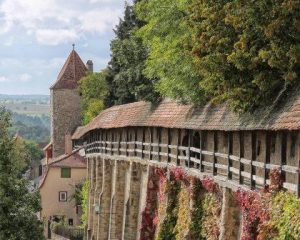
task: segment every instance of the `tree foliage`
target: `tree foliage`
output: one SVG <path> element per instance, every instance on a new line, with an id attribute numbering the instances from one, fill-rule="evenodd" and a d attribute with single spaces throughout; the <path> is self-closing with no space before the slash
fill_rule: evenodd
<path id="1" fill-rule="evenodd" d="M 38 240 L 43 239 L 43 230 L 42 223 L 37 220 L 36 213 L 40 211 L 40 200 L 38 192 L 30 193 L 28 189 L 28 181 L 22 177 L 23 166 L 19 164 L 25 156 L 22 155 L 22 151 L 16 152 L 15 139 L 10 137 L 8 133 L 8 129 L 10 125 L 10 114 L 3 109 L 0 109 L 0 239 L 19 240 L 29 240 L 27 239 Z"/>
<path id="2" fill-rule="evenodd" d="M 134 34 L 143 24 L 143 22 L 137 19 L 132 6 L 126 4 L 125 8 L 124 17 L 119 23 L 114 31 L 116 36 L 111 43 L 111 60 L 107 68 L 108 72 L 107 79 L 110 91 L 107 101 L 107 105 L 109 106 L 117 104 L 124 104 L 140 100 L 155 101 L 158 99 L 158 95 L 154 88 L 155 78 L 148 78 L 144 75 L 145 61 L 148 55 L 148 49 L 143 44 L 142 39 Z"/>
<path id="3" fill-rule="evenodd" d="M 282 0 L 275 1 L 265 0 L 254 1 L 234 0 L 168 0 L 164 1 L 156 0 L 141 0 L 136 7 L 137 16 L 147 23 L 138 32 L 150 50 L 145 69 L 146 76 L 160 79 L 157 86 L 162 95 L 195 103 L 206 101 L 218 102 L 227 101 L 233 109 L 242 111 L 254 109 L 260 105 L 272 102 L 281 94 L 299 82 L 300 56 L 300 1 Z"/>
<path id="4" fill-rule="evenodd" d="M 106 97 L 108 93 L 108 86 L 106 80 L 106 71 L 103 71 L 99 73 L 91 73 L 89 74 L 85 77 L 80 80 L 79 85 L 79 91 L 81 95 L 82 112 L 83 118 L 83 123 L 86 124 L 88 123 L 101 112 L 104 108 L 104 102 Z"/>
<path id="5" fill-rule="evenodd" d="M 191 53 L 191 41 L 193 32 L 189 25 L 189 17 L 187 10 L 193 1 L 191 0 L 167 0 L 163 1 L 157 0 L 143 0 L 136 4 L 135 9 L 139 18 L 147 23 L 137 31 L 137 35 L 141 37 L 150 50 L 146 63 L 145 73 L 147 77 L 159 79 L 157 88 L 164 97 L 170 97 L 176 99 L 180 99 L 186 102 L 193 102 L 198 103 L 202 101 L 201 89 L 199 85 L 200 77 L 193 63 L 194 59 Z"/>

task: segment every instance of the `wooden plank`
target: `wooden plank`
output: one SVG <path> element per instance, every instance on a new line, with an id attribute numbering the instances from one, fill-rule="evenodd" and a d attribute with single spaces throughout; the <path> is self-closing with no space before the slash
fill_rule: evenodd
<path id="1" fill-rule="evenodd" d="M 282 168 L 281 175 L 284 182 L 286 179 L 286 172 L 284 168 L 283 168 L 286 164 L 287 160 L 286 162 L 287 152 L 287 133 L 284 131 L 282 131 L 280 137 L 281 135 L 281 145 L 280 152 L 281 150 L 280 157 L 280 164 L 281 170 Z"/>
<path id="2" fill-rule="evenodd" d="M 232 132 L 228 132 L 227 145 L 228 156 L 227 157 L 227 177 L 230 181 L 232 178 L 232 174 L 231 170 L 230 170 L 232 166 L 232 162 L 230 157 L 232 153 Z"/>
<path id="3" fill-rule="evenodd" d="M 125 134 L 125 155 L 128 156 L 128 150 L 127 152 L 128 148 L 128 130 L 130 129 L 126 128 L 125 129 L 126 133 Z"/>
<path id="4" fill-rule="evenodd" d="M 141 153 L 141 157 L 143 160 L 144 156 L 144 149 L 145 135 L 145 127 L 143 127 L 142 130 L 142 140 Z"/>
<path id="5" fill-rule="evenodd" d="M 149 153 L 149 160 L 152 160 L 152 152 L 151 154 L 152 150 L 152 145 L 151 145 L 153 141 L 153 128 L 151 127 L 149 128 L 150 134 L 150 138 Z"/>
<path id="6" fill-rule="evenodd" d="M 176 150 L 176 165 L 178 166 L 180 165 L 179 156 L 179 147 L 181 136 L 181 129 L 178 129 L 177 139 Z"/>
<path id="7" fill-rule="evenodd" d="M 199 149 L 200 147 L 200 153 L 199 151 L 200 155 L 200 162 L 199 166 L 200 172 L 203 172 L 204 171 L 204 167 L 202 163 L 203 161 L 203 157 L 202 153 L 203 147 L 203 131 L 201 131 L 200 134 L 200 144 Z"/>
<path id="8" fill-rule="evenodd" d="M 297 161 L 298 168 L 297 175 L 297 189 L 296 193 L 298 198 L 300 197 L 300 148 L 299 143 L 295 146 L 297 147 L 297 151 L 296 158 L 298 158 Z"/>
<path id="9" fill-rule="evenodd" d="M 216 169 L 217 158 L 215 154 L 216 153 L 218 149 L 217 150 L 218 146 L 218 133 L 219 132 L 215 131 L 213 133 L 213 174 L 214 176 L 217 175 L 217 167 Z"/>
<path id="10" fill-rule="evenodd" d="M 268 184 L 267 183 L 268 176 L 269 174 L 269 170 L 267 168 L 267 164 L 270 163 L 270 136 L 269 132 L 266 132 L 265 135 L 265 149 L 264 166 L 264 176 L 263 174 L 264 181 L 264 185 Z"/>
<path id="11" fill-rule="evenodd" d="M 251 134 L 251 154 L 250 171 L 250 188 L 253 189 L 255 188 L 255 184 L 256 184 L 253 177 L 256 173 L 255 172 L 255 168 L 252 162 L 256 160 L 256 154 L 257 156 L 256 150 L 256 146 L 257 136 L 255 131 L 252 131 Z"/>
<path id="12" fill-rule="evenodd" d="M 137 141 L 137 137 L 138 131 L 137 133 L 137 128 L 135 128 L 135 129 L 134 133 L 135 131 L 134 137 L 134 156 L 137 156 L 137 152 L 136 151 L 137 147 L 136 143 Z"/>
<path id="13" fill-rule="evenodd" d="M 167 139 L 168 139 L 167 143 L 167 162 L 170 163 L 171 162 L 170 155 L 170 148 L 168 146 L 171 145 L 171 130 L 169 127 L 167 130 L 167 136 L 168 134 Z"/>
<path id="14" fill-rule="evenodd" d="M 241 173 L 244 171 L 244 165 L 241 160 L 244 156 L 244 136 L 243 132 L 240 131 L 239 134 L 239 184 L 243 185 L 243 177 Z"/>
<path id="15" fill-rule="evenodd" d="M 190 149 L 191 145 L 191 139 L 193 132 L 194 131 L 188 130 L 187 129 L 188 139 L 188 148 L 186 153 L 187 153 L 188 160 L 187 163 L 187 167 L 190 168 L 190 163 L 191 153 Z"/>
<path id="16" fill-rule="evenodd" d="M 161 128 L 155 128 L 157 129 L 158 141 L 158 160 L 160 163 L 161 159 L 161 154 L 160 156 L 161 148 L 160 144 L 161 142 L 161 138 L 162 132 L 161 134 L 162 130 Z"/>

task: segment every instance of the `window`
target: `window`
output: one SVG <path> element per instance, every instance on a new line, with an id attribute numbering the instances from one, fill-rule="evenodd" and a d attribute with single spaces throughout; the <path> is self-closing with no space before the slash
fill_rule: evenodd
<path id="1" fill-rule="evenodd" d="M 61 178 L 70 178 L 71 176 L 71 168 L 61 168 Z"/>
<path id="2" fill-rule="evenodd" d="M 59 194 L 59 202 L 66 202 L 67 200 L 67 191 L 60 191 Z"/>
<path id="3" fill-rule="evenodd" d="M 68 220 L 68 224 L 71 226 L 73 226 L 73 219 L 71 218 L 69 219 Z"/>

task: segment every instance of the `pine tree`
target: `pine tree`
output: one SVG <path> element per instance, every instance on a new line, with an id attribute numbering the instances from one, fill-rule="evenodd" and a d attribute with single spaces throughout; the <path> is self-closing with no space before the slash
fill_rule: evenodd
<path id="1" fill-rule="evenodd" d="M 22 171 L 24 166 L 20 164 L 23 157 L 20 151 L 16 151 L 15 140 L 8 135 L 8 128 L 10 125 L 10 114 L 4 109 L 0 107 L 0 239 L 15 240 L 38 240 L 43 239 L 43 230 L 42 223 L 37 218 L 36 213 L 40 211 L 40 201 L 38 192 L 30 193 L 28 189 L 28 181 L 22 177 Z M 25 151 L 24 154 L 28 154 Z"/>
<path id="2" fill-rule="evenodd" d="M 145 67 L 145 61 L 148 55 L 148 49 L 144 46 L 141 38 L 136 36 L 135 33 L 144 23 L 137 19 L 132 6 L 126 4 L 125 8 L 124 17 L 119 23 L 114 31 L 116 36 L 114 40 L 111 43 L 111 60 L 108 67 L 107 80 L 110 91 L 106 103 L 110 106 L 116 104 L 122 104 L 140 100 L 155 101 L 159 98 L 154 88 L 155 79 L 146 78 L 143 72 Z"/>

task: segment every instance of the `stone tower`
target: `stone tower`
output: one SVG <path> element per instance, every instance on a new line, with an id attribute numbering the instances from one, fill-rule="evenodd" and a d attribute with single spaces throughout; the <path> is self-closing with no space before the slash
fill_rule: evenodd
<path id="1" fill-rule="evenodd" d="M 77 89 L 78 85 L 78 81 L 85 76 L 87 69 L 85 65 L 75 50 L 73 49 L 70 54 L 59 74 L 55 83 L 51 86 L 50 90 L 51 94 L 51 141 L 53 145 L 53 157 L 56 157 L 65 153 L 65 135 L 73 132 L 77 127 L 81 125 L 81 116 L 80 97 Z"/>

